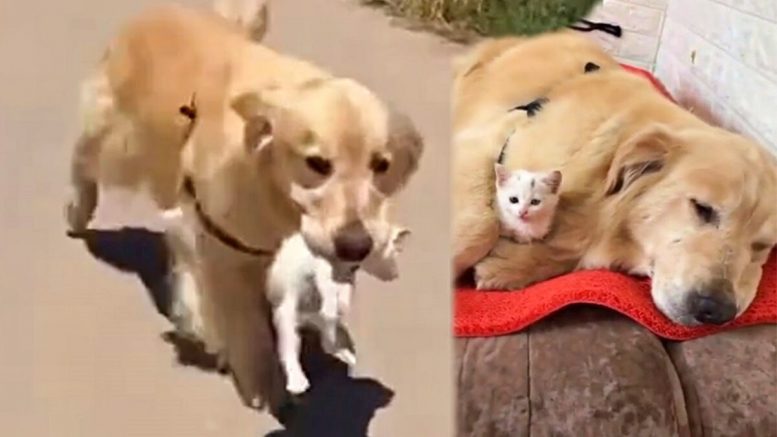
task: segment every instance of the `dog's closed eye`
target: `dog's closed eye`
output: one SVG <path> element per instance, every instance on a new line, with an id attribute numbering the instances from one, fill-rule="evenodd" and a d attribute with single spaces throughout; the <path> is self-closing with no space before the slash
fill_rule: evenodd
<path id="1" fill-rule="evenodd" d="M 768 249 L 772 247 L 773 245 L 766 242 L 759 241 L 757 242 L 752 243 L 751 248 L 753 252 L 760 252 Z"/>
<path id="2" fill-rule="evenodd" d="M 708 224 L 717 225 L 719 222 L 719 215 L 717 211 L 711 206 L 696 199 L 692 198 L 690 201 L 693 207 L 696 214 L 703 223 Z"/>

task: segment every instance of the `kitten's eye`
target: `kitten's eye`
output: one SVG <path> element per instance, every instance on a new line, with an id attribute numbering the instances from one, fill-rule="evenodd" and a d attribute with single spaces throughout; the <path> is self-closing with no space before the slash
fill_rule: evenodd
<path id="1" fill-rule="evenodd" d="M 380 156 L 374 156 L 370 163 L 370 169 L 377 174 L 383 174 L 387 172 L 390 166 L 390 161 L 384 157 Z"/>
<path id="2" fill-rule="evenodd" d="M 692 205 L 697 216 L 706 224 L 717 224 L 719 219 L 717 211 L 709 205 L 692 198 L 690 201 Z"/>
<path id="3" fill-rule="evenodd" d="M 756 252 L 760 252 L 767 249 L 771 248 L 772 246 L 771 244 L 764 242 L 753 242 L 751 246 L 752 251 Z"/>
<path id="4" fill-rule="evenodd" d="M 531 205 L 535 206 L 540 204 L 541 202 L 541 200 L 539 199 L 532 199 L 530 202 Z"/>
<path id="5" fill-rule="evenodd" d="M 332 169 L 332 165 L 330 161 L 326 159 L 319 156 L 310 156 L 305 158 L 305 162 L 308 167 L 315 172 L 323 176 L 327 176 L 331 173 Z"/>
<path id="6" fill-rule="evenodd" d="M 512 196 L 508 199 L 510 203 L 515 204 L 519 203 L 519 199 L 517 197 L 513 196 Z"/>

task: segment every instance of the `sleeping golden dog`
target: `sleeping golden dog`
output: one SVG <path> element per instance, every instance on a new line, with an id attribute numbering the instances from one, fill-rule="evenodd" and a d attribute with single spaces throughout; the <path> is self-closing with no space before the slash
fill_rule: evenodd
<path id="1" fill-rule="evenodd" d="M 648 81 L 618 68 L 617 63 L 584 36 L 563 32 L 529 39 L 506 39 L 483 42 L 458 64 L 454 102 L 454 261 L 456 276 L 473 267 L 476 284 L 480 289 L 513 289 L 578 269 L 609 268 L 652 277 L 652 300 L 669 319 L 684 325 L 725 323 L 745 311 L 754 298 L 762 267 L 777 239 L 777 160 L 763 148 L 742 136 L 711 126 L 659 94 Z M 532 170 L 561 169 L 564 176 L 556 222 L 544 242 L 522 245 L 499 239 L 497 220 L 491 207 L 493 192 L 493 162 L 503 145 L 506 167 Z M 540 99 L 546 99 L 537 111 L 508 111 L 513 107 Z"/>
<path id="2" fill-rule="evenodd" d="M 226 361 L 246 404 L 279 406 L 284 397 L 284 381 L 277 362 L 264 284 L 265 271 L 282 240 L 300 229 L 310 248 L 325 258 L 359 262 L 380 245 L 391 197 L 403 187 L 415 170 L 424 146 L 412 123 L 354 80 L 335 77 L 308 63 L 276 53 L 248 38 L 261 36 L 267 25 L 255 22 L 267 16 L 262 2 L 241 7 L 232 0 L 219 1 L 218 10 L 246 14 L 226 17 L 173 5 L 152 9 L 130 22 L 110 45 L 98 67 L 82 88 L 84 127 L 74 153 L 72 172 L 73 196 L 66 208 L 71 232 L 85 230 L 97 203 L 99 190 L 122 189 L 150 196 L 161 211 L 186 202 L 190 215 L 183 220 L 196 239 L 192 254 L 173 244 L 178 280 L 172 314 L 182 332 L 196 336 Z"/>

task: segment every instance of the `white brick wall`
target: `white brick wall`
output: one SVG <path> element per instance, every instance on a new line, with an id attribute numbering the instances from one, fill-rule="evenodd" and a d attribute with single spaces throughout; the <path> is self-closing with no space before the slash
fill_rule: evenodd
<path id="1" fill-rule="evenodd" d="M 591 15 L 592 20 L 611 22 L 623 26 L 625 36 L 620 40 L 601 33 L 592 36 L 601 42 L 607 50 L 624 62 L 653 70 L 679 102 L 711 122 L 753 137 L 769 147 L 777 154 L 777 0 L 605 0 Z"/>
<path id="2" fill-rule="evenodd" d="M 652 70 L 659 44 L 668 0 L 603 0 L 602 4 L 593 11 L 589 18 L 594 21 L 605 22 L 620 25 L 623 30 L 623 36 L 619 39 L 600 32 L 592 32 L 591 36 L 601 43 L 608 51 L 622 61 L 633 65 Z"/>

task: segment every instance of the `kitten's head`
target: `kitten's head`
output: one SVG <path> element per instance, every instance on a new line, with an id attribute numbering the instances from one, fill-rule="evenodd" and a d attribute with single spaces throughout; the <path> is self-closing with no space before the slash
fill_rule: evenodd
<path id="1" fill-rule="evenodd" d="M 510 215 L 524 220 L 528 220 L 542 212 L 554 209 L 558 201 L 558 195 L 562 177 L 561 171 L 556 170 L 545 172 L 534 172 L 523 170 L 510 171 L 498 162 L 495 166 L 497 203 L 500 209 Z"/>
<path id="2" fill-rule="evenodd" d="M 411 233 L 409 229 L 399 226 L 392 226 L 388 229 L 389 237 L 383 247 L 377 248 L 365 259 L 361 266 L 366 271 L 376 277 L 384 281 L 390 281 L 395 279 L 399 276 L 397 261 L 398 254 L 402 252 Z"/>

